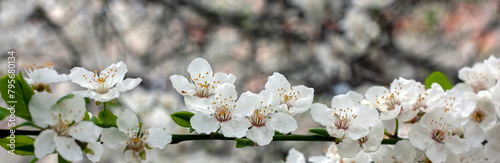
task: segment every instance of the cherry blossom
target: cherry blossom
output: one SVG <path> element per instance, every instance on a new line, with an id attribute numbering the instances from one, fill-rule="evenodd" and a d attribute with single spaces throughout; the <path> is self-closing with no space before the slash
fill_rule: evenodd
<path id="1" fill-rule="evenodd" d="M 417 95 L 416 90 L 414 87 L 417 83 L 413 80 L 409 80 L 402 78 L 400 78 L 393 81 L 390 86 L 390 90 L 385 87 L 377 86 L 373 86 L 368 89 L 365 95 L 367 100 L 371 103 L 371 105 L 381 111 L 380 116 L 380 120 L 388 120 L 393 119 L 400 115 L 404 111 L 412 108 L 412 106 L 418 99 L 413 97 Z"/>
<path id="2" fill-rule="evenodd" d="M 482 63 L 477 63 L 471 68 L 472 67 L 467 67 L 461 68 L 458 72 L 458 78 L 463 81 L 464 81 L 467 86 L 471 88 L 474 93 L 479 93 L 477 92 L 487 90 L 495 85 L 496 80 L 498 76 L 493 73 L 489 67 Z"/>
<path id="3" fill-rule="evenodd" d="M 33 95 L 29 103 L 29 110 L 33 117 L 33 122 L 40 127 L 44 128 L 34 143 L 35 155 L 37 158 L 41 158 L 56 151 L 65 159 L 69 161 L 80 161 L 83 159 L 81 147 L 75 142 L 77 140 L 81 142 L 93 143 L 97 141 L 101 133 L 102 129 L 89 121 L 82 121 L 85 117 L 86 110 L 84 98 L 76 94 L 74 95 L 68 95 L 62 98 L 58 101 L 54 100 L 50 94 L 43 92 Z"/>
<path id="4" fill-rule="evenodd" d="M 348 158 L 355 157 L 358 152 L 362 150 L 368 153 L 373 152 L 378 150 L 384 136 L 384 129 L 383 122 L 379 120 L 377 120 L 375 125 L 374 126 L 369 128 L 370 131 L 369 134 L 361 138 L 355 140 L 351 139 L 343 139 L 337 146 L 339 155 L 344 158 Z"/>
<path id="5" fill-rule="evenodd" d="M 271 77 L 270 75 L 267 82 L 265 85 L 265 90 L 270 90 L 276 93 L 280 104 L 278 111 L 281 112 L 286 113 L 293 116 L 294 115 L 302 113 L 308 110 L 311 106 L 314 94 L 314 89 L 306 87 L 302 85 L 295 86 L 291 87 L 290 83 L 287 80 L 282 74 L 275 72 Z"/>
<path id="6" fill-rule="evenodd" d="M 93 72 L 89 71 L 84 68 L 80 67 L 74 67 L 71 71 L 69 77 L 71 81 L 83 87 L 89 89 L 84 91 L 76 91 L 75 93 L 79 94 L 85 97 L 88 97 L 100 102 L 106 102 L 114 99 L 119 97 L 120 92 L 124 92 L 132 89 L 139 85 L 142 80 L 141 78 L 133 78 L 135 79 L 128 78 L 124 80 L 125 73 L 128 71 L 127 66 L 121 61 L 111 65 L 105 69 L 101 69 L 100 73 L 96 70 Z"/>
<path id="7" fill-rule="evenodd" d="M 53 68 L 54 63 L 50 62 L 52 63 L 45 63 L 45 66 L 36 66 L 35 64 L 26 66 L 27 65 L 23 65 L 24 68 L 29 78 L 28 80 L 27 78 L 27 83 L 31 85 L 34 84 L 46 84 L 62 82 L 70 80 L 66 74 L 60 74 L 55 70 Z"/>
<path id="8" fill-rule="evenodd" d="M 184 96 L 185 103 L 188 108 L 195 111 L 202 111 L 206 109 L 211 106 L 215 89 L 220 85 L 226 83 L 234 84 L 235 78 L 234 74 L 218 73 L 213 74 L 212 68 L 208 62 L 204 59 L 200 58 L 195 58 L 189 65 L 187 70 L 190 74 L 189 80 L 181 75 L 172 75 L 170 79 L 174 88 L 181 94 Z"/>
<path id="9" fill-rule="evenodd" d="M 300 152 L 295 149 L 296 148 L 291 148 L 289 151 L 288 155 L 287 155 L 285 163 L 306 163 L 304 155 Z"/>

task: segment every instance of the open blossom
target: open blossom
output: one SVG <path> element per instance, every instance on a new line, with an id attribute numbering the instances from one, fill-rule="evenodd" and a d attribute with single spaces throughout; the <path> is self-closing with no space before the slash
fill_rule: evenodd
<path id="1" fill-rule="evenodd" d="M 27 83 L 31 85 L 32 84 L 37 84 L 35 83 L 42 84 L 46 84 L 62 82 L 70 80 L 66 74 L 60 74 L 55 70 L 53 68 L 53 63 L 45 63 L 45 66 L 27 65 L 29 66 L 23 65 L 23 66 L 29 78 L 28 80 L 27 78 Z"/>
<path id="2" fill-rule="evenodd" d="M 465 92 L 461 89 L 456 86 L 450 90 L 447 90 L 435 104 L 436 105 L 436 109 L 439 109 L 444 111 L 450 114 L 454 117 L 459 121 L 460 125 L 465 125 L 466 121 L 467 123 L 469 119 L 469 117 L 476 107 L 476 102 L 470 99 L 471 98 L 475 96 L 475 94 L 473 94 Z M 467 95 L 472 95 L 470 96 Z"/>
<path id="3" fill-rule="evenodd" d="M 33 122 L 40 127 L 46 129 L 42 131 L 34 143 L 35 155 L 38 158 L 42 158 L 48 154 L 51 154 L 55 150 L 65 159 L 69 161 L 80 161 L 83 159 L 81 147 L 74 141 L 93 143 L 96 142 L 101 133 L 102 129 L 89 121 L 82 121 L 85 117 L 86 109 L 83 97 L 76 95 L 69 95 L 56 102 L 49 93 L 41 92 L 33 95 L 30 101 L 29 106 L 30 113 L 33 115 Z M 99 158 L 95 158 L 94 160 L 99 160 Z"/>
<path id="4" fill-rule="evenodd" d="M 304 155 L 300 152 L 295 149 L 296 148 L 291 148 L 289 151 L 288 155 L 287 155 L 285 163 L 306 163 Z"/>
<path id="5" fill-rule="evenodd" d="M 365 96 L 370 103 L 376 108 L 381 111 L 380 116 L 380 120 L 388 120 L 396 118 L 402 112 L 408 109 L 411 109 L 413 104 L 417 99 L 417 98 L 412 97 L 417 95 L 414 87 L 416 82 L 413 80 L 409 80 L 402 78 L 400 78 L 393 81 L 390 86 L 390 90 L 384 87 L 378 86 L 374 86 L 368 89 Z"/>
<path id="6" fill-rule="evenodd" d="M 417 82 L 416 82 L 414 86 L 415 91 L 416 95 L 410 97 L 416 98 L 416 100 L 410 100 L 414 102 L 411 107 L 402 111 L 398 117 L 398 118 L 404 122 L 410 121 L 416 117 L 418 113 L 423 112 L 428 112 L 439 106 L 437 103 L 444 94 L 444 91 L 442 87 L 437 83 L 432 83 L 431 88 L 427 89 L 421 83 Z"/>
<path id="7" fill-rule="evenodd" d="M 361 138 L 355 140 L 351 139 L 343 139 L 337 146 L 339 151 L 338 152 L 341 157 L 347 158 L 351 158 L 356 156 L 359 151 L 363 150 L 363 151 L 368 153 L 373 152 L 378 150 L 384 137 L 384 126 L 382 121 L 378 120 L 377 120 L 374 126 L 369 128 L 370 131 L 369 134 Z"/>
<path id="8" fill-rule="evenodd" d="M 251 108 L 247 108 L 241 107 L 243 103 L 248 103 L 248 100 L 258 100 L 256 99 L 244 98 L 236 102 L 237 97 L 237 93 L 234 85 L 229 83 L 224 84 L 219 86 L 215 91 L 215 97 L 214 101 L 210 107 L 204 111 L 197 112 L 191 119 L 191 125 L 197 132 L 209 134 L 216 131 L 220 128 L 225 137 L 236 137 L 240 138 L 246 135 L 246 133 L 251 125 L 249 121 L 245 118 L 251 115 L 253 111 Z"/>
<path id="9" fill-rule="evenodd" d="M 450 158 L 455 154 L 460 154 L 469 150 L 469 144 L 466 140 L 461 138 L 453 133 L 456 128 L 460 126 L 460 122 L 451 113 L 443 111 L 442 109 L 436 109 L 432 111 L 425 114 L 419 122 L 414 124 L 411 129 L 409 133 L 409 139 L 411 144 L 415 147 L 421 150 L 425 150 L 428 158 L 433 162 L 443 162 L 447 160 L 449 153 L 454 153 L 449 156 Z"/>
<path id="10" fill-rule="evenodd" d="M 293 116 L 293 115 L 302 113 L 308 110 L 312 103 L 313 98 L 314 94 L 314 89 L 306 87 L 302 85 L 295 86 L 291 87 L 290 83 L 287 80 L 282 74 L 276 72 L 271 76 L 269 77 L 264 89 L 273 91 L 278 95 L 275 97 L 279 99 L 280 105 L 278 111 L 281 112 L 286 113 Z"/>
<path id="11" fill-rule="evenodd" d="M 222 84 L 227 83 L 234 84 L 235 78 L 234 74 L 218 73 L 214 74 L 210 65 L 205 59 L 199 58 L 195 58 L 190 64 L 187 70 L 190 74 L 189 80 L 180 75 L 172 75 L 170 79 L 174 88 L 181 94 L 184 96 L 185 103 L 188 108 L 192 110 L 199 111 L 206 110 L 212 103 L 214 92 L 217 87 Z"/>
<path id="12" fill-rule="evenodd" d="M 74 93 L 80 94 L 85 97 L 88 97 L 100 102 L 106 102 L 114 99 L 119 97 L 120 92 L 124 92 L 132 89 L 139 85 L 142 80 L 141 78 L 136 78 L 132 79 L 128 78 L 124 80 L 125 73 L 128 71 L 127 66 L 122 61 L 111 65 L 105 69 L 101 69 L 99 74 L 97 70 L 93 72 L 87 70 L 81 67 L 76 67 L 71 70 L 69 77 L 71 81 L 85 88 L 89 89 L 85 91 L 77 91 Z"/>
<path id="13" fill-rule="evenodd" d="M 297 123 L 295 119 L 289 115 L 284 113 L 277 112 L 278 104 L 275 98 L 275 94 L 267 90 L 262 90 L 258 95 L 253 93 L 247 92 L 241 95 L 240 100 L 245 102 L 237 105 L 238 107 L 245 108 L 252 108 L 252 112 L 250 116 L 247 117 L 251 125 L 251 127 L 245 136 L 259 145 L 266 145 L 271 142 L 276 131 L 283 133 L 288 133 L 297 129 Z"/>
<path id="14" fill-rule="evenodd" d="M 334 137 L 339 138 L 344 138 L 345 135 L 348 139 L 357 140 L 369 134 L 369 128 L 374 126 L 379 117 L 378 113 L 375 109 L 368 106 L 361 105 L 361 101 L 363 100 L 363 96 L 353 91 L 349 91 L 346 95 L 338 95 L 333 97 L 331 106 L 333 107 L 329 109 L 326 105 L 322 104 L 316 103 L 311 106 L 311 114 L 314 120 L 324 126 L 325 126 L 329 134 Z"/>
<path id="15" fill-rule="evenodd" d="M 139 162 L 141 159 L 146 160 L 146 148 L 154 148 L 163 149 L 167 144 L 171 142 L 173 136 L 164 128 L 159 128 L 155 127 L 145 130 L 142 133 L 141 130 L 142 126 L 140 126 L 137 116 L 129 110 L 125 110 L 119 114 L 116 123 L 119 128 L 113 127 L 104 129 L 102 132 L 101 142 L 102 141 L 106 147 L 114 149 L 126 145 L 125 149 L 124 154 L 125 159 L 130 162 Z"/>
<path id="16" fill-rule="evenodd" d="M 474 93 L 477 93 L 481 91 L 487 90 L 495 85 L 496 80 L 498 77 L 492 72 L 490 68 L 484 64 L 482 63 L 477 63 L 471 68 L 472 67 L 467 67 L 461 68 L 458 72 L 458 78 L 464 82 Z"/>
<path id="17" fill-rule="evenodd" d="M 473 99 L 476 103 L 474 110 L 470 114 L 464 126 L 465 131 L 464 135 L 467 140 L 472 143 L 477 144 L 483 142 L 485 138 L 485 131 L 491 127 L 496 123 L 497 119 L 497 115 L 495 110 L 495 106 L 491 100 L 489 93 L 485 92 L 479 92 L 477 95 L 473 95 Z"/>

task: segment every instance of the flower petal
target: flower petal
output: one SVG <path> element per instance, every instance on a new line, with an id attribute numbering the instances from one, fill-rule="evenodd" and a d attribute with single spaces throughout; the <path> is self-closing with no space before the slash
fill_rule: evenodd
<path id="1" fill-rule="evenodd" d="M 187 70 L 191 75 L 191 76 L 193 79 L 198 78 L 198 75 L 204 75 L 209 76 L 211 77 L 213 73 L 212 69 L 209 63 L 205 59 L 201 58 L 196 58 L 190 63 Z"/>
<path id="2" fill-rule="evenodd" d="M 169 131 L 164 128 L 153 127 L 147 130 L 146 129 L 146 133 L 150 133 L 149 134 L 145 141 L 150 147 L 155 148 L 163 149 L 164 148 L 166 144 L 170 143 L 172 140 L 172 136 Z"/>
<path id="3" fill-rule="evenodd" d="M 352 125 L 354 125 L 370 127 L 376 124 L 374 123 L 379 119 L 379 115 L 377 110 L 373 108 L 366 106 L 359 106 L 356 108 L 355 109 L 353 114 L 357 115 L 357 118 L 354 119 L 352 123 Z"/>
<path id="4" fill-rule="evenodd" d="M 215 74 L 213 80 L 215 83 L 220 84 L 227 83 L 234 84 L 234 83 L 236 79 L 236 77 L 232 74 L 228 74 L 219 72 Z"/>
<path id="5" fill-rule="evenodd" d="M 131 111 L 127 109 L 126 109 L 118 115 L 118 117 L 116 123 L 120 131 L 124 133 L 129 137 L 132 138 L 138 131 L 139 133 L 139 122 L 137 116 Z"/>
<path id="6" fill-rule="evenodd" d="M 82 151 L 78 145 L 73 138 L 64 137 L 60 136 L 57 136 L 55 139 L 55 143 L 57 151 L 65 160 L 71 161 L 74 162 L 83 160 Z"/>
<path id="7" fill-rule="evenodd" d="M 200 98 L 196 96 L 186 96 L 184 97 L 184 101 L 185 103 L 187 108 L 193 111 L 200 112 L 204 112 L 209 113 L 209 108 L 212 106 L 213 96 L 208 98 Z"/>
<path id="8" fill-rule="evenodd" d="M 246 119 L 242 117 L 240 118 L 234 119 L 224 122 L 221 123 L 221 130 L 225 137 L 233 137 L 240 138 L 246 135 L 247 132 L 249 127 L 251 126 L 251 123 Z"/>
<path id="9" fill-rule="evenodd" d="M 445 147 L 441 144 L 437 142 L 433 141 L 432 141 L 429 147 L 427 148 L 426 153 L 427 157 L 433 162 L 443 162 L 446 160 L 447 156 L 447 151 Z"/>
<path id="10" fill-rule="evenodd" d="M 356 140 L 368 135 L 369 131 L 368 126 L 362 126 L 351 124 L 347 130 L 345 131 L 347 136 L 352 139 Z"/>
<path id="11" fill-rule="evenodd" d="M 102 132 L 102 135 L 100 139 L 107 148 L 115 149 L 122 145 L 126 144 L 126 142 L 130 139 L 125 133 L 121 132 L 118 128 L 112 127 L 110 128 L 104 128 Z"/>
<path id="12" fill-rule="evenodd" d="M 248 138 L 256 143 L 261 146 L 269 144 L 272 140 L 274 135 L 274 131 L 271 129 L 265 126 L 259 127 L 255 127 L 250 128 L 246 136 Z"/>
<path id="13" fill-rule="evenodd" d="M 321 124 L 321 125 L 326 126 L 332 123 L 333 123 L 333 110 L 329 108 L 325 105 L 320 103 L 316 103 L 311 105 L 311 112 L 310 112 L 313 119 L 315 121 Z"/>
<path id="14" fill-rule="evenodd" d="M 129 163 L 140 163 L 140 159 L 139 158 L 133 150 L 126 150 L 123 155 L 124 155 L 125 160 Z"/>
<path id="15" fill-rule="evenodd" d="M 304 163 L 306 162 L 305 159 L 304 155 L 300 152 L 298 151 L 294 148 L 290 149 L 288 154 L 286 158 L 286 163 Z"/>
<path id="16" fill-rule="evenodd" d="M 245 117 L 250 116 L 253 112 L 256 105 L 260 99 L 258 95 L 248 91 L 242 94 L 241 94 L 239 99 L 236 103 L 236 107 L 234 108 L 232 113 L 237 117 Z"/>
<path id="17" fill-rule="evenodd" d="M 411 144 L 415 147 L 421 150 L 425 150 L 430 144 L 433 141 L 430 136 L 430 132 L 428 129 L 421 126 L 419 122 L 418 124 L 414 124 L 411 128 L 408 134 L 408 138 L 409 138 Z"/>
<path id="18" fill-rule="evenodd" d="M 349 97 L 350 96 L 344 95 L 336 95 L 338 96 L 334 96 L 331 103 L 332 108 L 345 109 L 354 109 L 355 107 L 355 106 Z"/>
<path id="19" fill-rule="evenodd" d="M 357 140 L 353 140 L 348 138 L 343 140 L 342 141 L 342 142 L 337 145 L 338 150 L 338 154 L 343 158 L 352 158 L 356 156 L 361 149 L 361 148 Z"/>
<path id="20" fill-rule="evenodd" d="M 300 93 L 297 98 L 297 102 L 296 100 L 292 107 L 295 108 L 292 110 L 295 110 L 294 115 L 296 114 L 300 114 L 308 110 L 310 107 L 312 103 L 314 95 L 314 89 L 306 87 L 302 85 L 300 85 L 292 87 L 293 91 L 297 92 L 301 92 Z"/>
<path id="21" fill-rule="evenodd" d="M 43 128 L 47 128 L 46 127 L 55 123 L 51 114 L 51 108 L 56 102 L 56 101 L 50 94 L 45 92 L 40 92 L 42 93 L 37 93 L 33 95 L 29 103 L 29 110 L 31 115 L 35 115 L 37 116 L 32 116 L 32 119 L 35 124 Z"/>
<path id="22" fill-rule="evenodd" d="M 382 121 L 380 120 L 378 120 L 374 123 L 376 123 L 372 128 L 371 126 L 370 131 L 368 135 L 368 140 L 362 144 L 363 151 L 368 152 L 373 152 L 378 150 L 379 146 L 380 146 L 384 136 L 384 126 Z"/>
<path id="23" fill-rule="evenodd" d="M 192 128 L 196 130 L 198 133 L 202 133 L 209 134 L 213 132 L 217 131 L 220 125 L 219 121 L 214 117 L 209 115 L 206 113 L 202 112 L 198 112 L 190 120 Z"/>
<path id="24" fill-rule="evenodd" d="M 72 82 L 77 84 L 85 88 L 93 89 L 92 85 L 88 82 L 92 80 L 92 77 L 96 74 L 92 72 L 85 69 L 86 68 L 79 67 L 75 67 L 70 70 L 69 78 Z"/>
<path id="25" fill-rule="evenodd" d="M 185 95 L 191 95 L 195 94 L 195 88 L 193 84 L 189 82 L 186 78 L 180 75 L 172 75 L 170 78 L 172 85 L 180 94 Z"/>
<path id="26" fill-rule="evenodd" d="M 128 78 L 120 82 L 118 82 L 115 88 L 117 90 L 120 92 L 124 92 L 132 89 L 138 86 L 142 81 L 142 79 L 141 78 L 137 78 L 131 79 L 132 78 Z"/>
<path id="27" fill-rule="evenodd" d="M 70 128 L 69 129 L 68 133 L 74 138 L 80 141 L 87 142 L 89 143 L 96 142 L 100 135 L 101 135 L 102 130 L 103 129 L 97 126 L 93 123 L 89 121 L 83 121 L 78 123 L 77 125 Z"/>
<path id="28" fill-rule="evenodd" d="M 275 114 L 271 115 L 271 118 L 267 120 L 266 125 L 270 127 L 270 129 L 272 129 L 282 133 L 288 133 L 297 129 L 297 122 L 294 118 L 287 114 L 283 113 L 273 113 Z"/>
<path id="29" fill-rule="evenodd" d="M 270 90 L 275 91 L 279 89 L 285 89 L 289 90 L 291 87 L 290 83 L 288 81 L 285 76 L 277 72 L 274 72 L 273 75 L 268 77 L 268 81 L 266 82 L 265 87 L 266 90 Z"/>
<path id="30" fill-rule="evenodd" d="M 86 110 L 85 105 L 85 101 L 83 97 L 78 94 L 74 94 L 73 98 L 68 98 L 64 99 L 55 105 L 52 109 L 53 112 L 58 113 L 55 115 L 59 115 L 61 120 L 64 122 L 79 122 L 83 120 L 84 119 Z"/>
<path id="31" fill-rule="evenodd" d="M 225 99 L 230 100 L 236 100 L 237 96 L 237 91 L 236 93 L 235 86 L 233 84 L 229 83 L 225 83 L 220 85 L 215 89 L 215 96 L 220 100 Z"/>
<path id="32" fill-rule="evenodd" d="M 450 150 L 455 154 L 460 154 L 469 150 L 469 143 L 464 139 L 459 138 L 457 135 L 454 135 L 450 137 L 452 138 L 446 139 L 445 138 L 444 145 L 444 146 Z"/>
<path id="33" fill-rule="evenodd" d="M 58 74 L 56 70 L 52 69 L 43 68 L 41 69 L 36 69 L 29 75 L 34 83 L 44 83 L 42 84 L 56 83 L 65 81 L 69 80 L 68 76 L 65 74 Z M 32 84 L 34 84 L 33 83 L 29 83 Z"/>
<path id="34" fill-rule="evenodd" d="M 119 62 L 115 64 L 116 63 L 111 64 L 110 66 L 103 70 L 102 70 L 100 74 L 103 74 L 110 75 L 111 79 L 111 83 L 108 85 L 113 86 L 122 81 L 123 81 L 125 75 L 128 70 L 127 67 L 128 66 L 121 61 L 119 61 Z M 102 77 L 102 75 L 99 76 Z"/>
<path id="35" fill-rule="evenodd" d="M 100 142 L 93 142 L 95 143 L 90 143 L 87 145 L 87 149 L 88 148 L 92 150 L 94 154 L 87 154 L 87 158 L 91 161 L 94 162 L 94 163 L 99 161 L 103 153 L 103 148 Z"/>
<path id="36" fill-rule="evenodd" d="M 49 154 L 53 153 L 56 148 L 55 143 L 55 138 L 57 135 L 57 133 L 53 130 L 48 129 L 50 130 L 45 130 L 41 132 L 38 136 L 38 137 L 34 142 L 35 156 L 40 159 L 44 157 L 48 154 Z"/>
<path id="37" fill-rule="evenodd" d="M 408 140 L 401 140 L 396 143 L 394 151 L 394 155 L 397 160 L 403 162 L 409 162 L 413 161 L 417 158 L 417 154 L 415 149 Z"/>

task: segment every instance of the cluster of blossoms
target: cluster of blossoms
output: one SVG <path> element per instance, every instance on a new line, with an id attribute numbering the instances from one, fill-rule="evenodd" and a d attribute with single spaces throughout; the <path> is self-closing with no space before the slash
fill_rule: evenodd
<path id="1" fill-rule="evenodd" d="M 190 120 L 193 129 L 199 133 L 203 133 L 208 134 L 217 132 L 220 130 L 225 137 L 233 137 L 240 138 L 245 137 L 253 141 L 259 145 L 266 145 L 270 143 L 276 131 L 283 133 L 288 133 L 297 130 L 297 122 L 292 116 L 302 113 L 308 110 L 312 103 L 314 90 L 301 85 L 292 87 L 285 77 L 277 72 L 273 74 L 265 85 L 265 89 L 257 94 L 250 92 L 242 93 L 238 99 L 234 84 L 235 78 L 234 74 L 216 73 L 214 74 L 210 65 L 205 59 L 197 58 L 192 61 L 188 67 L 188 71 L 190 75 L 189 79 L 179 75 L 173 75 L 170 77 L 173 87 L 184 97 L 187 108 L 196 114 Z"/>
<path id="2" fill-rule="evenodd" d="M 428 88 L 418 81 L 401 78 L 393 80 L 388 87 L 374 86 L 368 89 L 364 95 L 353 91 L 333 97 L 330 107 L 319 103 L 313 103 L 314 90 L 302 85 L 292 86 L 282 74 L 276 73 L 269 76 L 264 90 L 258 93 L 244 92 L 238 96 L 234 83 L 237 78 L 232 74 L 214 73 L 209 63 L 203 58 L 194 59 L 188 67 L 189 78 L 174 74 L 170 77 L 173 87 L 183 96 L 187 109 L 195 114 L 189 119 L 192 130 L 202 134 L 212 134 L 221 132 L 224 137 L 237 138 L 247 138 L 260 146 L 268 145 L 277 132 L 287 134 L 297 129 L 297 122 L 293 116 L 310 110 L 313 120 L 324 126 L 327 133 L 334 143 L 326 151 L 325 156 L 313 156 L 306 160 L 316 163 L 355 162 L 500 162 L 500 124 L 498 120 L 500 113 L 500 59 L 491 57 L 482 63 L 478 63 L 471 67 L 462 68 L 459 72 L 459 78 L 464 81 L 448 89 L 435 82 Z M 84 97 L 93 99 L 98 103 L 104 103 L 103 111 L 107 111 L 105 104 L 119 97 L 120 93 L 133 89 L 142 81 L 140 78 L 123 80 L 128 68 L 122 61 L 100 70 L 92 72 L 80 67 L 73 68 L 69 75 L 60 75 L 53 69 L 53 63 L 47 63 L 45 67 L 28 66 L 26 70 L 29 77 L 28 82 L 36 91 L 29 102 L 29 111 L 32 116 L 33 125 L 42 130 L 34 144 L 36 158 L 41 158 L 55 152 L 67 161 L 80 161 L 84 151 L 92 162 L 99 161 L 104 148 L 123 149 L 126 161 L 137 162 L 146 159 L 146 149 L 157 148 L 162 149 L 172 141 L 172 135 L 164 128 L 155 127 L 144 130 L 136 115 L 130 110 L 123 110 L 108 123 L 109 119 L 100 119 L 87 112 Z M 76 91 L 57 100 L 44 90 L 50 91 L 49 84 L 69 80 L 87 89 L 83 91 Z M 295 149 L 291 149 L 285 162 L 306 162 L 304 155 Z M 381 145 L 384 139 L 392 140 L 394 145 Z"/>

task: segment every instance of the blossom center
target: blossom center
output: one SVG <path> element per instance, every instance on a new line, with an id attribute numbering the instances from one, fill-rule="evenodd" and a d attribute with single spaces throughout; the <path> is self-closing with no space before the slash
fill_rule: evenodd
<path id="1" fill-rule="evenodd" d="M 292 106 L 298 99 L 299 94 L 300 96 L 300 91 L 293 91 L 293 88 L 289 88 L 291 89 L 287 92 L 287 90 L 282 88 L 281 89 L 277 89 L 279 93 L 278 95 L 279 95 L 280 100 L 280 104 L 286 104 L 287 106 L 288 111 Z"/>
<path id="2" fill-rule="evenodd" d="M 102 67 L 101 66 L 101 71 L 99 74 L 97 70 L 95 70 L 93 76 L 89 77 L 90 76 L 83 75 L 83 78 L 88 81 L 94 91 L 100 94 L 104 94 L 109 92 L 108 91 L 113 87 L 113 82 L 117 69 L 111 69 L 108 71 L 102 69 Z"/>
<path id="3" fill-rule="evenodd" d="M 270 116 L 273 111 L 274 113 L 274 110 L 272 108 L 270 111 L 268 110 L 267 109 L 268 106 L 264 106 L 264 109 L 256 109 L 253 114 L 249 117 L 250 123 L 254 126 L 258 127 L 265 126 L 266 121 L 271 118 Z M 269 107 L 271 106 L 270 104 Z M 261 103 L 262 105 L 262 102 Z"/>
<path id="4" fill-rule="evenodd" d="M 219 122 L 223 122 L 227 121 L 231 119 L 231 113 L 230 109 L 227 106 L 223 105 L 225 106 L 217 107 L 214 115 L 215 117 Z"/>
<path id="5" fill-rule="evenodd" d="M 126 149 L 128 149 L 132 150 L 136 152 L 138 152 L 146 147 L 145 139 L 146 139 L 149 134 L 147 131 L 145 131 L 141 134 L 142 133 L 137 133 L 132 136 L 127 143 L 127 145 Z"/>
<path id="6" fill-rule="evenodd" d="M 482 122 L 485 118 L 486 114 L 480 109 L 476 109 L 471 115 L 471 121 L 472 121 L 477 124 Z"/>
<path id="7" fill-rule="evenodd" d="M 194 77 L 188 77 L 190 78 L 190 82 L 195 86 L 195 96 L 197 96 L 201 98 L 207 98 L 211 96 L 211 90 L 213 90 L 215 89 L 215 85 L 220 83 L 220 81 L 213 81 L 209 80 L 210 73 L 208 72 L 205 73 L 207 74 L 198 74 L 198 76 L 193 78 Z M 213 78 L 214 76 L 212 73 L 211 77 Z M 204 77 L 207 76 L 207 78 Z"/>
<path id="8" fill-rule="evenodd" d="M 334 117 L 337 121 L 336 120 L 335 125 L 338 129 L 347 130 L 353 120 L 353 119 L 357 118 L 357 115 L 353 114 L 352 115 L 353 110 L 349 108 L 345 108 L 347 109 L 338 109 L 338 112 L 334 113 Z M 336 111 L 337 111 L 337 108 L 336 107 L 332 108 Z"/>
<path id="9" fill-rule="evenodd" d="M 446 136 L 446 133 L 448 132 L 438 129 L 433 129 L 431 132 L 432 139 L 439 143 L 442 143 L 444 140 Z"/>

